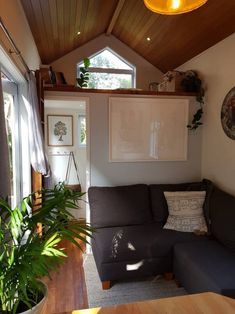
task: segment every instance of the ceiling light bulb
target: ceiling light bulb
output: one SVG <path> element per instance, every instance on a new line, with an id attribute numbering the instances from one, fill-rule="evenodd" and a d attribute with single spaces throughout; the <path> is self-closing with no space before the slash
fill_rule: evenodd
<path id="1" fill-rule="evenodd" d="M 151 41 L 151 38 L 149 37 L 147 37 L 147 41 Z"/>
<path id="2" fill-rule="evenodd" d="M 181 5 L 181 0 L 174 0 L 170 1 L 173 2 L 171 4 L 171 8 L 174 10 L 179 9 Z"/>
<path id="3" fill-rule="evenodd" d="M 80 35 L 82 33 L 79 31 L 78 30 L 77 35 Z"/>

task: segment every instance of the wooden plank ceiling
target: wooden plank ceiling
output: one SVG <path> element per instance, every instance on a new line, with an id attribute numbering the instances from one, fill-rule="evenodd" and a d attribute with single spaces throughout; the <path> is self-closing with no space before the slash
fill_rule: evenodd
<path id="1" fill-rule="evenodd" d="M 186 14 L 174 16 L 165 16 L 154 13 L 148 10 L 143 3 L 143 0 L 20 0 L 27 18 L 40 54 L 43 64 L 49 64 L 60 57 L 84 44 L 103 33 L 112 34 L 137 52 L 154 65 L 164 72 L 173 69 L 235 32 L 235 0 L 208 0 L 207 4 L 197 10 Z M 78 30 L 81 34 L 77 35 Z M 148 36 L 151 40 L 147 41 Z"/>

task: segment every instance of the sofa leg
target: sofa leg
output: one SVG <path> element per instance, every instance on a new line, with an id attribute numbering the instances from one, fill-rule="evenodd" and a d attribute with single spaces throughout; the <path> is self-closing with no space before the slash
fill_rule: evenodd
<path id="1" fill-rule="evenodd" d="M 111 283 L 111 281 L 102 281 L 102 288 L 103 290 L 107 290 L 110 289 Z"/>
<path id="2" fill-rule="evenodd" d="M 165 280 L 169 281 L 172 280 L 173 280 L 173 273 L 164 273 L 164 276 Z"/>

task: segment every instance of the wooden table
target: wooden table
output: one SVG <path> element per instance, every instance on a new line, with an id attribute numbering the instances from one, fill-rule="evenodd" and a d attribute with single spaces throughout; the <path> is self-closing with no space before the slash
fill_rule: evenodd
<path id="1" fill-rule="evenodd" d="M 146 301 L 127 304 L 111 306 L 107 307 L 96 308 L 81 310 L 76 310 L 71 313 L 74 314 L 231 314 L 235 313 L 235 300 L 214 293 L 208 292 L 206 293 L 196 294 L 177 297 L 166 298 L 155 300 Z"/>

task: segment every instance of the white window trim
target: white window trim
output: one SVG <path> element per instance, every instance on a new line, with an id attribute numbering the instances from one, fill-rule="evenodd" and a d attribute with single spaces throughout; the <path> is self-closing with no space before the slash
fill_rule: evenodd
<path id="1" fill-rule="evenodd" d="M 21 148 L 21 140 L 19 136 L 20 132 L 20 116 L 18 100 L 18 91 L 17 84 L 13 82 L 2 80 L 3 93 L 4 92 L 8 94 L 9 94 L 13 97 L 14 115 L 14 131 L 12 135 L 14 138 L 14 143 L 12 155 L 13 159 L 14 182 L 14 191 L 16 198 L 15 197 L 14 202 L 13 206 L 16 206 L 20 201 L 22 197 L 22 184 L 21 180 L 22 176 L 21 161 L 22 163 L 21 155 L 22 157 Z M 2 72 L 5 73 L 9 78 L 9 74 L 6 70 L 2 68 Z"/>
<path id="2" fill-rule="evenodd" d="M 18 167 L 17 165 L 19 175 L 17 175 L 17 178 L 20 182 L 19 188 L 20 186 L 20 193 L 18 193 L 16 202 L 20 200 L 31 192 L 31 170 L 29 156 L 25 156 L 25 152 L 23 152 L 21 148 L 22 144 L 21 140 L 21 136 L 19 136 L 21 133 L 21 122 L 20 118 L 22 107 L 25 107 L 22 99 L 22 95 L 27 95 L 27 81 L 22 73 L 11 59 L 6 51 L 3 46 L 2 47 L 0 43 L 0 69 L 4 73 L 6 73 L 6 76 L 10 78 L 14 82 L 9 82 L 6 85 L 3 79 L 2 83 L 4 91 L 11 93 L 9 90 L 9 86 L 13 87 L 14 99 L 14 105 L 17 109 L 16 113 L 18 114 L 19 119 L 17 128 L 19 131 L 18 133 L 17 131 L 18 141 L 17 145 L 19 146 L 18 154 Z M 28 173 L 24 173 L 24 179 L 23 181 L 22 165 L 22 161 L 29 162 Z M 25 189 L 23 184 L 25 180 Z"/>
<path id="3" fill-rule="evenodd" d="M 0 64 L 4 71 L 5 70 L 6 70 L 7 76 L 13 79 L 14 82 L 18 84 L 25 84 L 26 82 L 26 80 L 24 76 L 16 66 L 12 60 L 10 58 L 7 53 L 1 45 L 0 43 Z"/>
<path id="4" fill-rule="evenodd" d="M 107 68 L 103 68 L 89 67 L 88 70 L 88 72 L 105 73 L 123 74 L 131 74 L 131 75 L 133 74 L 133 70 L 123 69 Z"/>

